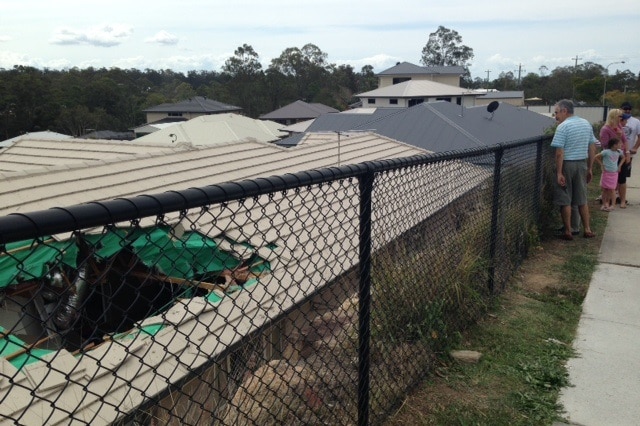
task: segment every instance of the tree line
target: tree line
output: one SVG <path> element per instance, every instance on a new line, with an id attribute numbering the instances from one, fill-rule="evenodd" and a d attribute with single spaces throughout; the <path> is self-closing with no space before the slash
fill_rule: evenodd
<path id="1" fill-rule="evenodd" d="M 17 65 L 10 69 L 0 69 L 0 140 L 31 132 L 47 130 L 78 136 L 93 130 L 125 131 L 145 123 L 143 110 L 164 103 L 173 103 L 196 96 L 202 96 L 242 108 L 245 115 L 254 118 L 298 100 L 324 104 L 343 111 L 357 101 L 356 94 L 377 88 L 378 80 L 371 65 L 364 66 L 358 71 L 352 65 L 328 63 L 328 54 L 313 44 L 287 48 L 264 70 L 257 52 L 249 44 L 242 44 L 225 62 L 220 71 L 191 71 L 183 73 L 170 70 L 103 68 L 52 70 Z M 537 73 L 531 72 L 520 78 L 513 72 L 504 72 L 491 81 L 477 77 L 473 79 L 468 71 L 469 62 L 473 57 L 473 50 L 465 45 L 457 32 L 441 26 L 431 35 L 420 60 L 422 65 L 462 65 L 467 71 L 461 78 L 461 86 L 472 89 L 525 90 L 525 97 L 539 97 L 550 103 L 563 98 L 570 98 L 589 104 L 598 104 L 602 101 L 604 81 L 607 70 L 601 65 L 589 62 L 575 66 L 559 67 L 551 71 L 542 66 Z M 627 69 L 606 77 L 607 101 L 616 105 L 620 99 L 640 101 L 640 79 Z"/>

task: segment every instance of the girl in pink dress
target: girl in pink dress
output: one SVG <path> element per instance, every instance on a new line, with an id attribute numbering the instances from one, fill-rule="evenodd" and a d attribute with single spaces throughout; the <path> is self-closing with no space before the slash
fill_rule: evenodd
<path id="1" fill-rule="evenodd" d="M 624 111 L 617 109 L 611 109 L 608 113 L 606 122 L 600 132 L 600 142 L 603 149 L 608 148 L 609 142 L 613 137 L 621 141 L 622 161 L 622 167 L 618 175 L 618 184 L 616 189 L 619 195 L 621 208 L 626 208 L 626 192 L 627 187 L 626 180 L 628 174 L 630 163 L 630 150 L 623 129 L 624 124 L 623 119 Z M 603 201 L 603 206 L 605 205 Z M 614 202 L 615 205 L 615 197 Z"/>
<path id="2" fill-rule="evenodd" d="M 595 156 L 595 160 L 601 165 L 602 169 L 601 181 L 602 197 L 602 205 L 601 210 L 609 212 L 614 210 L 615 200 L 615 190 L 618 183 L 618 175 L 623 164 L 621 158 L 622 154 L 620 150 L 621 142 L 618 138 L 611 138 L 608 142 L 608 148 L 604 149 Z"/>

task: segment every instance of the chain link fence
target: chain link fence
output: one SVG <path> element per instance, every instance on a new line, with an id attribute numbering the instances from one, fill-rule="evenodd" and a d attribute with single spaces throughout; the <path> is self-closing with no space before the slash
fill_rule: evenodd
<path id="1" fill-rule="evenodd" d="M 551 167 L 547 138 L 488 149 L 369 163 L 71 207 L 0 217 L 0 417 L 8 424 L 33 425 L 48 424 L 190 425 L 379 424 L 397 407 L 409 390 L 429 374 L 460 331 L 483 316 L 492 297 L 503 289 L 535 240 L 543 202 L 544 171 Z"/>

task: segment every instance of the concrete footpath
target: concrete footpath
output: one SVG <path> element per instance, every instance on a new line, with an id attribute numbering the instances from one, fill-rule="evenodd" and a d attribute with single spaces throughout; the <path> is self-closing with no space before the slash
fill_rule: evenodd
<path id="1" fill-rule="evenodd" d="M 565 423 L 555 423 L 586 426 L 640 426 L 640 164 L 634 164 L 632 176 L 628 181 L 628 198 L 630 205 L 625 209 L 618 208 L 609 215 L 598 258 L 599 263 L 594 273 L 585 299 L 576 337 L 573 344 L 577 357 L 568 361 L 569 381 L 572 386 L 562 390 L 559 402 L 563 405 Z"/>

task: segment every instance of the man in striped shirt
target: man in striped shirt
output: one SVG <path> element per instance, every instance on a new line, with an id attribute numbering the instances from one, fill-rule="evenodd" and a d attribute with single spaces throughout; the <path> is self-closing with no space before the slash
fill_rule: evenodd
<path id="1" fill-rule="evenodd" d="M 564 99 L 556 103 L 554 114 L 558 124 L 551 145 L 555 149 L 556 181 L 554 187 L 554 203 L 560 207 L 561 215 L 564 226 L 564 232 L 561 237 L 566 240 L 574 240 L 571 231 L 571 205 L 577 205 L 584 228 L 584 238 L 591 238 L 596 237 L 590 228 L 590 215 L 587 202 L 587 184 L 592 180 L 592 166 L 595 154 L 595 145 L 597 141 L 590 123 L 586 120 L 574 115 L 574 106 L 570 100 Z"/>

